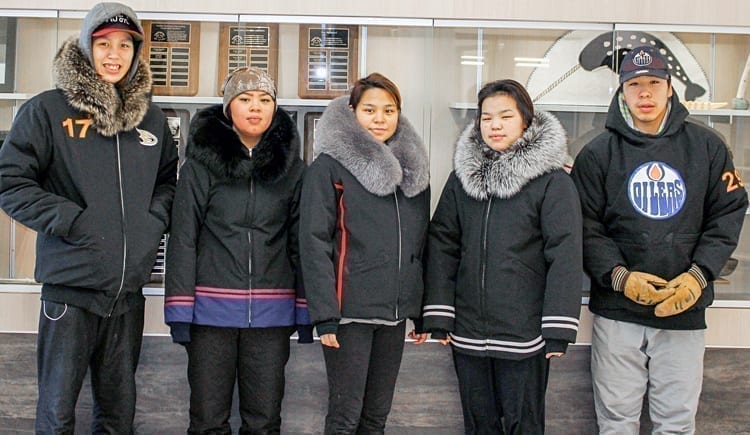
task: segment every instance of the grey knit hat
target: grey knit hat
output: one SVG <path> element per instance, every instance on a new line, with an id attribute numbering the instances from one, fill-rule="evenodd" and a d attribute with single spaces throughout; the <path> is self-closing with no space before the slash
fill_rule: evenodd
<path id="1" fill-rule="evenodd" d="M 223 110 L 226 117 L 230 118 L 229 109 L 229 105 L 234 98 L 243 93 L 250 91 L 261 91 L 269 94 L 276 102 L 276 88 L 273 79 L 262 69 L 255 67 L 240 67 L 229 73 L 225 79 L 222 86 L 223 102 Z"/>

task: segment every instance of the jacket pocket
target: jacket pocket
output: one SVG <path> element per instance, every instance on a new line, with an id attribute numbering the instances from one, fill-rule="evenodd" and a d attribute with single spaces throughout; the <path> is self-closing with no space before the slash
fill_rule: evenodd
<path id="1" fill-rule="evenodd" d="M 365 274 L 371 270 L 380 268 L 389 261 L 388 255 L 384 253 L 380 253 L 375 255 L 364 256 L 357 258 L 351 258 L 347 267 L 350 274 L 354 275 Z"/>
<path id="2" fill-rule="evenodd" d="M 39 234 L 38 235 L 35 279 L 41 283 L 64 285 L 94 289 L 107 290 L 113 289 L 115 280 L 113 276 L 107 276 L 104 264 L 111 255 L 106 255 L 100 248 L 95 245 L 95 238 L 79 238 L 75 244 L 58 237 Z"/>
<path id="3" fill-rule="evenodd" d="M 128 232 L 128 248 L 129 264 L 133 265 L 132 274 L 137 286 L 141 286 L 151 281 L 151 272 L 155 263 L 158 249 L 161 238 L 166 228 L 162 220 L 150 213 L 146 213 L 145 218 L 142 222 L 142 224 L 137 226 L 137 230 L 132 230 Z M 129 279 L 128 283 L 133 283 Z"/>
<path id="4" fill-rule="evenodd" d="M 395 265 L 389 268 L 390 262 L 386 254 L 371 256 L 368 262 L 364 260 L 351 263 L 343 278 L 344 290 L 342 298 L 342 314 L 347 317 L 376 317 L 390 319 L 395 311 L 396 291 L 396 272 Z"/>

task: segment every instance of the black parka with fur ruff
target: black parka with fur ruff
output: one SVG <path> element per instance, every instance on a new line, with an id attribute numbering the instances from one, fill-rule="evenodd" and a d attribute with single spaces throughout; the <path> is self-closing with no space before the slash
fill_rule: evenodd
<path id="1" fill-rule="evenodd" d="M 0 206 L 12 217 L 37 232 L 35 280 L 44 284 L 41 299 L 78 306 L 101 316 L 127 311 L 134 304 L 142 304 L 141 287 L 149 281 L 161 236 L 167 228 L 176 179 L 177 151 L 163 113 L 150 99 L 151 79 L 148 65 L 140 61 L 132 78 L 125 84 L 115 85 L 102 80 L 79 47 L 77 38 L 71 38 L 63 44 L 54 61 L 56 89 L 41 93 L 22 105 L 0 153 Z"/>
<path id="2" fill-rule="evenodd" d="M 297 232 L 299 213 L 299 197 L 304 169 L 296 127 L 290 116 L 282 109 L 277 109 L 271 124 L 250 156 L 218 104 L 197 112 L 191 123 L 185 162 L 181 168 L 173 212 L 173 226 L 167 250 L 165 321 L 174 327 L 175 323 L 241 328 L 309 325 L 306 302 L 297 278 L 298 258 Z"/>
<path id="3" fill-rule="evenodd" d="M 467 354 L 517 360 L 541 353 L 563 351 L 576 337 L 582 290 L 582 224 L 577 192 L 569 176 L 562 168 L 567 158 L 565 131 L 553 115 L 537 111 L 531 124 L 509 150 L 495 152 L 485 144 L 477 127 L 470 125 L 458 141 L 455 157 L 455 170 L 449 177 L 431 222 L 425 258 L 426 271 L 425 287 L 424 330 L 449 332 L 455 350 Z"/>
<path id="4" fill-rule="evenodd" d="M 348 105 L 348 95 L 331 102 L 318 124 L 315 143 L 317 156 L 306 175 L 303 186 L 300 227 L 301 262 L 311 318 L 320 334 L 335 333 L 341 317 L 393 321 L 419 317 L 423 289 L 421 257 L 429 219 L 429 168 L 426 150 L 419 136 L 404 116 L 400 115 L 396 133 L 385 143 L 378 141 L 359 125 Z"/>

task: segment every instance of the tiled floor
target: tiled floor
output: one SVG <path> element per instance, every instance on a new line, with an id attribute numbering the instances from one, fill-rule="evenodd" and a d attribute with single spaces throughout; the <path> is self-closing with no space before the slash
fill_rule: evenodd
<path id="1" fill-rule="evenodd" d="M 462 422 L 449 349 L 431 343 L 419 347 L 407 345 L 393 406 L 387 429 L 387 434 L 444 435 L 461 434 Z M 138 434 L 184 434 L 187 423 L 188 389 L 186 379 L 186 356 L 182 347 L 170 343 L 167 337 L 145 337 L 138 377 L 139 393 L 136 420 Z M 698 415 L 698 434 L 729 434 L 750 433 L 750 354 L 750 350 L 726 349 L 710 349 L 706 351 L 704 388 Z M 572 347 L 564 358 L 553 362 L 547 397 L 547 434 L 592 434 L 596 432 L 589 372 L 589 347 Z M 35 335 L 0 334 L 0 433 L 32 433 L 36 397 L 35 352 Z M 287 371 L 287 384 L 283 416 L 283 433 L 294 434 L 320 433 L 325 412 L 327 388 L 320 345 L 294 345 Z M 88 386 L 85 386 L 78 405 L 77 433 L 86 433 L 90 420 L 91 402 Z M 235 411 L 232 421 L 236 432 L 238 425 Z M 642 432 L 646 432 L 649 426 L 645 421 Z"/>

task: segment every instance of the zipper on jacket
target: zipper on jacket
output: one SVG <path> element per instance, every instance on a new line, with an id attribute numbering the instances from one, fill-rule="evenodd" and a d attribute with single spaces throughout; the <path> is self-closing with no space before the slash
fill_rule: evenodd
<path id="1" fill-rule="evenodd" d="M 126 268 L 127 247 L 126 224 L 124 197 L 122 178 L 121 160 L 120 147 L 119 134 L 115 134 L 116 144 L 116 151 L 119 187 L 121 211 L 123 244 L 121 281 L 119 288 L 113 303 L 107 316 L 109 318 L 112 314 L 124 287 L 124 283 Z"/>
<path id="2" fill-rule="evenodd" d="M 482 255 L 481 256 L 481 274 L 480 309 L 481 318 L 485 324 L 484 326 L 485 332 L 487 329 L 485 312 L 485 306 L 486 300 L 485 296 L 486 288 L 485 286 L 486 278 L 487 250 L 488 229 L 489 217 L 492 201 L 492 197 L 490 197 L 487 204 L 483 225 Z"/>
<path id="3" fill-rule="evenodd" d="M 398 228 L 398 263 L 397 296 L 396 306 L 395 313 L 395 320 L 399 320 L 399 309 L 401 290 L 401 276 L 402 254 L 402 237 L 401 224 L 399 204 L 397 190 L 394 194 L 394 197 L 396 209 L 396 213 Z"/>
<path id="4" fill-rule="evenodd" d="M 252 219 L 254 212 L 254 185 L 253 178 L 250 178 L 249 185 L 250 183 L 250 195 L 248 208 L 250 209 L 247 217 L 248 227 L 247 237 L 248 239 L 248 288 L 249 292 L 248 307 L 248 324 L 250 325 L 252 321 L 252 278 L 253 269 L 252 266 L 252 259 L 253 255 L 252 252 L 253 248 L 252 231 Z"/>

